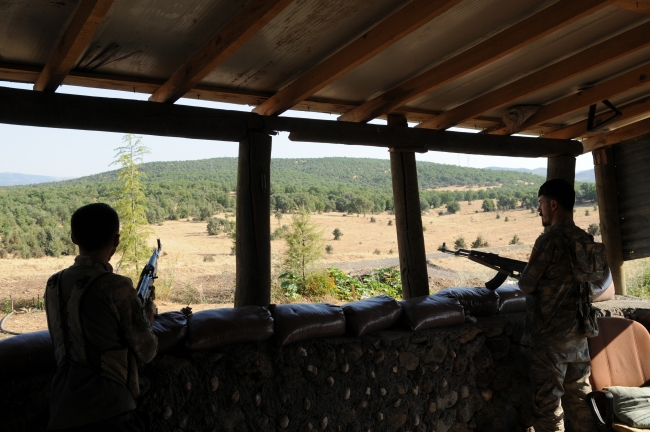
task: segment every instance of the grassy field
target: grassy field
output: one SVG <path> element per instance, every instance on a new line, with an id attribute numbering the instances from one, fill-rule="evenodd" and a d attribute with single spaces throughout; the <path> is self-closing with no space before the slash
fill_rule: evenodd
<path id="1" fill-rule="evenodd" d="M 205 222 L 183 221 L 166 221 L 152 228 L 163 243 L 163 255 L 159 262 L 158 303 L 159 311 L 176 310 L 189 302 L 196 309 L 232 305 L 235 270 L 235 258 L 231 253 L 232 240 L 225 234 L 214 236 L 208 235 Z M 481 212 L 479 200 L 472 203 L 462 202 L 460 213 L 438 215 L 439 209 L 431 210 L 422 216 L 426 251 L 431 255 L 444 241 L 450 247 L 458 237 L 463 236 L 468 246 L 479 234 L 493 247 L 508 246 L 515 233 L 525 247 L 498 251 L 501 255 L 527 261 L 533 243 L 542 230 L 539 216 L 529 210 L 519 209 L 499 213 L 499 220 L 494 212 Z M 393 215 L 386 213 L 362 216 L 325 213 L 312 215 L 312 219 L 322 230 L 325 244 L 333 247 L 332 253 L 325 255 L 319 266 L 323 268 L 343 263 L 358 263 L 354 271 L 361 272 L 368 267 L 368 263 L 379 259 L 396 258 L 398 249 Z M 47 278 L 53 273 L 73 263 L 73 257 L 49 258 L 35 259 L 0 259 L 0 301 L 13 299 L 15 305 L 29 308 L 41 298 Z M 430 286 L 432 291 L 451 286 L 478 286 L 493 276 L 493 271 L 466 260 L 452 256 L 429 260 Z M 17 331 L 28 331 L 46 327 L 43 313 L 31 313 L 12 317 L 8 327 Z M 591 223 L 598 223 L 598 212 L 590 205 L 576 207 L 575 218 L 576 224 L 585 230 Z M 285 247 L 284 240 L 273 240 L 272 255 L 274 269 L 278 268 Z M 639 261 L 626 264 L 629 282 L 633 282 L 642 276 L 644 267 Z M 280 221 L 271 216 L 271 230 L 290 223 L 291 215 L 285 214 Z M 344 233 L 339 241 L 333 240 L 332 230 L 338 228 Z M 216 216 L 234 218 L 233 214 Z M 156 241 L 151 238 L 152 247 Z"/>

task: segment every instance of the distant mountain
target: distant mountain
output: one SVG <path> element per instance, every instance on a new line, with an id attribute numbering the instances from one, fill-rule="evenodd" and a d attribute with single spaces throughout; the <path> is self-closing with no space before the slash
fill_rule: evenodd
<path id="1" fill-rule="evenodd" d="M 26 174 L 18 173 L 10 173 L 6 172 L 4 173 L 0 173 L 0 186 L 28 185 L 32 184 L 54 182 L 68 179 L 69 178 L 47 176 Z"/>
<path id="2" fill-rule="evenodd" d="M 521 168 L 515 168 L 493 167 L 487 167 L 486 169 L 494 170 L 509 171 L 514 171 L 526 173 L 529 173 L 546 177 L 547 168 L 537 168 L 533 169 Z M 575 176 L 575 180 L 581 182 L 586 182 L 595 183 L 595 179 L 594 170 L 590 169 L 591 170 L 586 170 L 577 172 Z"/>

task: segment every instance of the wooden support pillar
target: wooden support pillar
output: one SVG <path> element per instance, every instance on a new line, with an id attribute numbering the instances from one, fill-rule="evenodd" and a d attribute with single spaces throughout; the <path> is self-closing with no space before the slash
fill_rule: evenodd
<path id="1" fill-rule="evenodd" d="M 616 182 L 614 158 L 612 146 L 593 151 L 594 166 L 602 239 L 607 251 L 607 258 L 615 287 L 615 294 L 626 295 L 626 285 L 624 267 L 623 252 Z"/>
<path id="2" fill-rule="evenodd" d="M 559 178 L 566 180 L 573 186 L 575 182 L 575 172 L 576 158 L 569 155 L 563 155 L 561 156 L 549 157 L 547 163 L 547 180 Z"/>
<path id="3" fill-rule="evenodd" d="M 249 305 L 268 306 L 270 301 L 271 267 L 270 222 L 270 174 L 271 152 L 271 137 L 263 133 L 249 131 L 247 135 L 239 144 L 236 215 L 236 275 L 235 308 Z"/>
<path id="4" fill-rule="evenodd" d="M 420 205 L 419 189 L 417 177 L 416 161 L 414 152 L 391 152 L 390 156 L 395 215 L 401 276 L 404 299 L 429 295 L 428 277 Z M 388 115 L 388 126 L 400 126 L 407 127 L 407 122 L 405 117 L 401 115 Z"/>

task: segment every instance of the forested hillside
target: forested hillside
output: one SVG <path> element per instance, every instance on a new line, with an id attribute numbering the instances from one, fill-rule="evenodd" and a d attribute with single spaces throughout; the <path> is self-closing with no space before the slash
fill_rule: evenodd
<path id="1" fill-rule="evenodd" d="M 117 171 L 111 171 L 74 180 L 27 186 L 0 187 L 0 257 L 13 256 L 25 257 L 54 256 L 73 253 L 74 249 L 69 239 L 68 223 L 71 213 L 77 208 L 85 204 L 98 201 L 111 202 L 117 187 Z M 298 207 L 305 207 L 312 211 L 360 213 L 391 211 L 393 206 L 389 160 L 341 158 L 321 158 L 317 159 L 273 159 L 271 170 L 271 211 L 289 212 Z M 147 216 L 150 223 L 187 218 L 206 219 L 216 212 L 234 208 L 237 164 L 237 158 L 218 158 L 197 161 L 145 163 L 140 168 L 146 175 L 145 181 L 148 204 Z M 446 207 L 456 201 L 495 199 L 497 207 L 508 209 L 518 205 L 535 206 L 537 188 L 545 178 L 520 172 L 467 168 L 419 161 L 418 170 L 422 209 Z M 591 185 L 577 185 L 580 199 L 595 200 L 595 191 Z M 485 186 L 489 190 L 438 191 L 434 189 L 449 186 Z"/>

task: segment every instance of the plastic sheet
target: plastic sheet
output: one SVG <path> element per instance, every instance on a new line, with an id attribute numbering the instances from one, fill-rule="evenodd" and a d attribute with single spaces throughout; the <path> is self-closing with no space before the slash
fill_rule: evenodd
<path id="1" fill-rule="evenodd" d="M 187 333 L 187 317 L 181 312 L 167 312 L 155 316 L 155 322 L 153 326 L 153 332 L 158 338 L 158 354 L 163 354 L 183 348 Z"/>
<path id="2" fill-rule="evenodd" d="M 0 379 L 6 379 L 35 375 L 56 370 L 56 363 L 51 338 L 48 330 L 44 330 L 36 332 L 27 333 L 11 337 L 0 341 Z"/>
<path id="3" fill-rule="evenodd" d="M 439 291 L 436 295 L 451 298 L 456 298 L 465 309 L 466 312 L 477 317 L 482 317 L 491 316 L 497 314 L 499 310 L 499 296 L 496 291 L 485 288 L 451 288 Z"/>
<path id="4" fill-rule="evenodd" d="M 267 308 L 256 306 L 246 306 L 238 308 L 225 308 L 201 311 L 193 314 L 188 318 L 188 332 L 186 344 L 186 348 L 190 350 L 205 350 L 233 344 L 252 342 L 269 339 L 273 334 L 274 325 L 272 316 Z"/>
<path id="5" fill-rule="evenodd" d="M 398 321 L 402 313 L 402 309 L 396 300 L 389 296 L 383 295 L 346 304 L 342 306 L 343 311 L 345 315 L 346 325 L 349 332 L 355 335 L 360 336 L 390 327 Z"/>
<path id="6" fill-rule="evenodd" d="M 339 336 L 344 334 L 346 330 L 346 325 L 345 316 L 341 307 L 325 303 L 317 304 L 287 304 L 275 306 L 272 310 L 273 316 L 275 320 L 275 332 L 278 345 L 283 346 L 289 345 L 304 340 L 326 337 Z"/>
<path id="7" fill-rule="evenodd" d="M 405 322 L 413 331 L 423 330 L 440 327 L 450 326 L 463 323 L 465 320 L 465 315 L 463 307 L 456 298 L 452 298 L 436 295 L 430 295 L 404 300 L 399 303 L 402 309 Z"/>
<path id="8" fill-rule="evenodd" d="M 526 311 L 526 296 L 524 292 L 516 286 L 501 286 L 495 291 L 499 296 L 499 314 L 522 312 Z"/>

